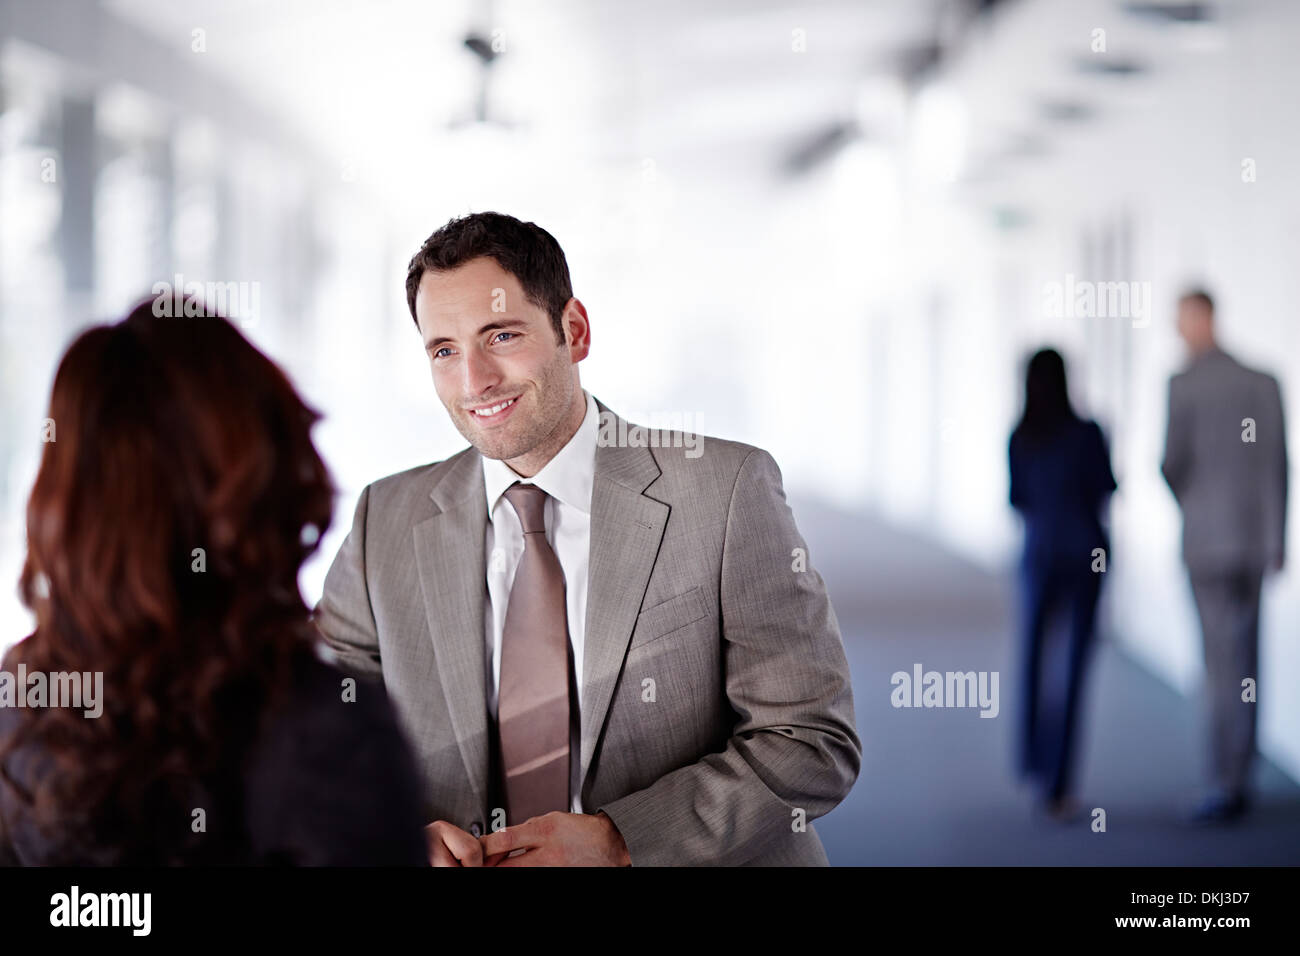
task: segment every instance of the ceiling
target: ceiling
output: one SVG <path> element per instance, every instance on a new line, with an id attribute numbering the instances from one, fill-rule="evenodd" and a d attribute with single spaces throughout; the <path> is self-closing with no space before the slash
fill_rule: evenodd
<path id="1" fill-rule="evenodd" d="M 854 112 L 862 78 L 895 69 L 903 52 L 931 42 L 947 0 L 837 0 L 809 3 L 707 0 L 663 0 L 655 3 L 509 0 L 489 4 L 459 0 L 377 0 L 363 4 L 341 0 L 285 0 L 272 4 L 248 0 L 105 0 L 107 9 L 169 44 L 189 47 L 194 30 L 201 29 L 206 50 L 193 56 L 200 69 L 213 70 L 332 151 L 363 141 L 375 155 L 395 157 L 436 147 L 450 124 L 470 118 L 481 65 L 462 42 L 469 30 L 499 37 L 505 48 L 494 64 L 488 115 L 533 131 L 561 137 L 575 149 L 608 161 L 653 156 L 661 163 L 700 167 L 726 166 L 734 176 L 764 166 Z M 805 31 L 806 52 L 791 50 L 796 29 Z"/>

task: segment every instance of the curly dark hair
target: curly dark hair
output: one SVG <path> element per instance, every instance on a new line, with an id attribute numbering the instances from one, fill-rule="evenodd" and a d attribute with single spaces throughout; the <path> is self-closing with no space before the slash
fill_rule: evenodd
<path id="1" fill-rule="evenodd" d="M 449 271 L 475 258 L 490 257 L 518 280 L 526 299 L 549 315 L 559 346 L 565 343 L 562 314 L 573 293 L 566 257 L 557 240 L 542 227 L 505 214 L 488 211 L 451 219 L 428 237 L 409 263 L 406 281 L 406 293 L 409 310 L 418 327 L 415 305 L 421 279 L 426 271 Z"/>
<path id="2" fill-rule="evenodd" d="M 79 710 L 55 706 L 20 710 L 21 720 L 0 747 L 0 782 L 71 862 L 203 862 L 204 835 L 191 829 L 191 807 L 223 804 L 248 750 L 316 638 L 296 577 L 330 524 L 334 487 L 309 435 L 320 415 L 304 403 L 281 370 L 221 316 L 156 317 L 147 301 L 117 323 L 88 329 L 71 344 L 56 373 L 49 408 L 56 439 L 46 443 L 27 509 L 28 552 L 19 583 L 23 603 L 35 613 L 36 629 L 8 655 L 32 672 L 103 672 L 103 715 L 90 720 Z M 43 768 L 30 792 L 6 766 L 7 756 L 29 745 L 40 753 Z"/>

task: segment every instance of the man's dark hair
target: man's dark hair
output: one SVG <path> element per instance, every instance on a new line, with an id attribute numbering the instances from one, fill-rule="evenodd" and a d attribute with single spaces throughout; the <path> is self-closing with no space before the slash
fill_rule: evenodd
<path id="1" fill-rule="evenodd" d="M 415 302 L 420 283 L 425 271 L 449 271 L 473 259 L 488 256 L 516 278 L 529 302 L 548 312 L 559 344 L 565 343 L 561 314 L 572 295 L 571 281 L 565 256 L 555 237 L 534 223 L 521 221 L 511 216 L 495 212 L 479 212 L 449 221 L 430 236 L 410 261 L 406 281 L 408 307 L 418 327 Z"/>
<path id="2" fill-rule="evenodd" d="M 1180 297 L 1180 301 L 1194 301 L 1201 305 L 1212 316 L 1214 313 L 1214 303 L 1210 294 L 1202 288 L 1193 288 L 1184 292 Z"/>

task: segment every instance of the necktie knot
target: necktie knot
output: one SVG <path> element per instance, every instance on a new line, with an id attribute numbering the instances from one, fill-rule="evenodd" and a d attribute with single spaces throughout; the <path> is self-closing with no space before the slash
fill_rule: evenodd
<path id="1" fill-rule="evenodd" d="M 538 486 L 531 484 L 526 485 L 517 482 L 505 491 L 504 495 L 515 510 L 520 519 L 524 534 L 545 533 L 544 515 L 544 504 L 548 494 Z"/>

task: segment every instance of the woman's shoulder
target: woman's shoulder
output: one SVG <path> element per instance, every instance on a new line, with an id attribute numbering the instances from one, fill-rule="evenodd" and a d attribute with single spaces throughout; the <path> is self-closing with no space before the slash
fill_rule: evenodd
<path id="1" fill-rule="evenodd" d="M 395 725 L 394 715 L 382 683 L 354 678 L 330 661 L 319 643 L 301 649 L 293 659 L 291 686 L 285 696 L 284 705 L 273 713 L 272 721 L 291 731 L 298 729 L 306 730 L 317 740 L 329 739 L 320 730 L 329 729 L 344 737 L 373 730 L 376 725 Z"/>
<path id="2" fill-rule="evenodd" d="M 293 774 L 308 778 L 320 772 L 336 781 L 347 774 L 345 765 L 356 768 L 363 754 L 366 760 L 397 765 L 397 772 L 404 772 L 411 760 L 408 742 L 382 682 L 354 678 L 329 662 L 312 646 L 295 655 L 290 688 L 268 712 L 252 754 L 253 781 L 272 782 Z"/>
<path id="3" fill-rule="evenodd" d="M 1099 446 L 1104 448 L 1106 443 L 1105 433 L 1099 422 L 1090 418 L 1080 418 L 1078 422 L 1078 429 L 1083 441 L 1095 447 Z"/>
<path id="4" fill-rule="evenodd" d="M 1067 445 L 1091 444 L 1099 439 L 1104 440 L 1102 429 L 1096 420 L 1084 417 L 1071 417 L 1061 423 L 1055 431 L 1054 435 L 1056 443 Z"/>
<path id="5" fill-rule="evenodd" d="M 283 703 L 271 713 L 252 755 L 245 783 L 249 830 L 258 858 L 309 865 L 337 863 L 421 863 L 424 859 L 421 781 L 409 745 L 381 683 L 355 680 L 311 651 L 295 660 L 292 688 Z"/>

